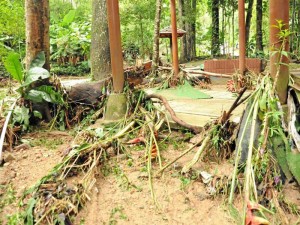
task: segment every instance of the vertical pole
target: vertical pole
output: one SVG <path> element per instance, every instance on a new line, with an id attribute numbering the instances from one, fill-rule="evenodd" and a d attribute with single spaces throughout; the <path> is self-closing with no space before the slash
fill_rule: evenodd
<path id="1" fill-rule="evenodd" d="M 177 29 L 176 14 L 176 5 L 175 0 L 171 0 L 171 18 L 172 36 L 172 49 L 173 67 L 175 77 L 177 74 L 178 76 L 179 70 L 178 51 Z"/>
<path id="2" fill-rule="evenodd" d="M 281 48 L 282 44 L 282 40 L 278 38 L 279 29 L 273 26 L 278 24 L 276 20 L 282 20 L 285 25 L 282 29 L 289 29 L 289 0 L 270 0 L 270 39 L 270 45 L 271 49 L 277 50 Z M 283 65 L 278 66 L 278 59 L 281 57 L 277 54 L 271 54 L 270 59 L 270 72 L 273 79 L 277 76 L 277 70 L 279 67 L 279 75 L 276 88 L 279 99 L 281 104 L 285 104 L 287 99 L 287 90 L 289 79 L 289 66 Z M 289 60 L 287 56 L 283 56 L 282 63 L 288 64 Z M 287 39 L 286 44 L 283 51 L 289 51 L 289 44 Z"/>
<path id="3" fill-rule="evenodd" d="M 121 41 L 120 19 L 119 10 L 119 1 L 117 0 L 107 0 L 107 8 L 108 20 L 109 32 L 110 48 L 111 62 L 112 70 L 113 84 L 114 92 L 119 93 L 123 92 L 124 82 L 123 59 Z"/>
<path id="4" fill-rule="evenodd" d="M 245 23 L 245 0 L 238 0 L 238 7 L 239 17 L 238 15 L 239 21 L 239 71 L 243 76 L 245 72 L 245 68 L 246 45 L 246 41 L 245 30 L 246 32 Z"/>

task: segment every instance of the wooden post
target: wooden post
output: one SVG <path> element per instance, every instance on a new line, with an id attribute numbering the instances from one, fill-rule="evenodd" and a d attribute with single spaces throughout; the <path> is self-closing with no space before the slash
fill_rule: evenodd
<path id="1" fill-rule="evenodd" d="M 176 5 L 175 0 L 171 0 L 170 2 L 171 10 L 171 18 L 172 36 L 172 50 L 173 66 L 174 74 L 175 76 L 179 74 L 179 69 L 178 52 L 178 46 L 177 29 L 176 12 Z"/>
<path id="2" fill-rule="evenodd" d="M 270 0 L 270 26 L 269 24 L 270 30 L 270 47 L 275 51 L 281 48 L 282 44 L 282 40 L 279 39 L 278 35 L 279 29 L 273 26 L 278 25 L 277 21 L 282 19 L 284 25 L 284 29 L 289 29 L 289 0 Z M 289 65 L 281 65 L 278 67 L 278 61 L 279 57 L 278 54 L 270 54 L 270 72 L 273 79 L 276 77 L 277 71 L 277 67 L 280 70 L 276 88 L 277 93 L 279 97 L 281 104 L 285 104 L 287 99 L 287 90 L 289 79 Z M 289 58 L 283 55 L 282 63 L 287 64 L 289 63 Z M 284 51 L 289 51 L 289 39 L 287 39 Z"/>
<path id="3" fill-rule="evenodd" d="M 112 70 L 113 84 L 114 92 L 119 93 L 123 92 L 124 84 L 124 80 L 123 59 L 121 41 L 120 21 L 119 8 L 119 1 L 117 0 L 107 0 L 107 8 L 108 18 L 109 32 L 110 48 L 111 62 Z"/>
<path id="4" fill-rule="evenodd" d="M 246 54 L 246 41 L 245 30 L 246 32 L 245 23 L 245 0 L 238 0 L 239 24 L 239 72 L 243 75 L 244 75 L 246 66 L 245 67 L 245 63 L 246 59 L 245 60 Z"/>

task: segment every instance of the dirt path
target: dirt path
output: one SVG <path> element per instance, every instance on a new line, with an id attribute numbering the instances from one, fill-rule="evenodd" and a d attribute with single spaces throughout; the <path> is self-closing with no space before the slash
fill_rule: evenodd
<path id="1" fill-rule="evenodd" d="M 18 200 L 22 195 L 24 191 L 31 187 L 40 179 L 44 176 L 61 160 L 63 151 L 69 146 L 73 137 L 65 132 L 54 131 L 50 132 L 45 132 L 31 133 L 24 136 L 21 138 L 29 144 L 24 145 L 23 149 L 15 150 L 12 152 L 5 151 L 3 155 L 7 162 L 0 169 L 0 224 L 6 224 L 7 216 L 11 215 L 17 212 Z"/>
<path id="2" fill-rule="evenodd" d="M 216 197 L 215 199 L 207 193 L 206 186 L 202 183 L 201 178 L 193 178 L 182 176 L 180 173 L 181 168 L 187 161 L 193 157 L 194 152 L 178 162 L 165 172 L 163 177 L 153 179 L 153 187 L 157 202 L 158 207 L 156 207 L 151 196 L 149 181 L 145 165 L 140 163 L 142 162 L 141 152 L 131 151 L 130 158 L 123 155 L 110 161 L 110 165 L 101 170 L 108 176 L 100 175 L 98 182 L 93 190 L 92 199 L 84 210 L 79 215 L 75 223 L 79 225 L 83 220 L 85 225 L 100 224 L 183 224 L 235 224 L 226 210 L 222 197 Z M 208 170 L 214 170 L 218 173 L 228 172 L 231 165 L 225 164 L 217 169 L 216 164 L 204 164 L 199 168 L 199 171 Z M 175 151 L 172 147 L 163 153 L 165 160 L 169 160 L 176 156 L 180 155 L 182 149 Z M 157 170 L 157 164 L 154 169 Z"/>
<path id="3" fill-rule="evenodd" d="M 154 204 L 151 194 L 144 154 L 144 145 L 138 146 L 128 146 L 125 154 L 112 157 L 98 172 L 97 181 L 90 195 L 90 200 L 74 220 L 74 225 L 128 224 L 147 225 L 153 224 L 157 225 L 172 224 L 200 224 L 221 225 L 237 224 L 230 215 L 226 204 L 225 198 L 221 195 L 215 197 L 209 194 L 211 190 L 203 182 L 199 173 L 205 171 L 215 176 L 230 176 L 233 167 L 232 163 L 225 161 L 219 164 L 210 161 L 198 163 L 194 168 L 197 173 L 186 176 L 180 175 L 181 167 L 194 157 L 195 151 L 193 151 L 167 169 L 162 177 L 153 179 L 153 187 L 158 207 Z M 48 132 L 31 133 L 23 137 L 31 146 L 30 148 L 16 151 L 12 153 L 5 152 L 6 157 L 11 154 L 13 158 L 0 169 L 0 224 L 7 224 L 7 216 L 17 212 L 18 201 L 24 190 L 29 188 L 50 171 L 61 159 L 64 152 L 71 144 L 73 137 L 66 132 L 54 131 Z M 164 164 L 181 154 L 189 145 L 175 137 L 173 142 L 167 142 L 162 148 L 163 160 Z M 299 189 L 293 185 L 285 190 L 290 197 L 300 201 Z M 296 224 L 297 216 L 289 216 L 291 224 Z M 153 162 L 154 171 L 158 170 L 158 162 Z M 275 218 L 271 224 L 278 224 Z"/>

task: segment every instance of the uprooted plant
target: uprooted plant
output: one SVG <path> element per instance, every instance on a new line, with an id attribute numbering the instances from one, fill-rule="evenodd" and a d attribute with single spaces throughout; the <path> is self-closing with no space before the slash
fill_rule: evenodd
<path id="1" fill-rule="evenodd" d="M 300 160 L 299 155 L 293 154 L 285 125 L 285 116 L 276 93 L 275 89 L 277 85 L 281 66 L 289 66 L 282 62 L 283 56 L 289 56 L 285 49 L 286 41 L 290 34 L 288 30 L 284 30 L 282 21 L 277 21 L 279 25 L 275 26 L 280 30 L 279 35 L 283 45 L 274 52 L 278 55 L 277 72 L 273 81 L 268 75 L 258 79 L 258 84 L 248 103 L 247 109 L 248 113 L 244 115 L 245 122 L 240 131 L 240 138 L 237 143 L 237 148 L 235 162 L 235 166 L 231 183 L 231 189 L 229 199 L 230 206 L 234 203 L 234 194 L 238 185 L 242 186 L 244 201 L 243 224 L 270 224 L 263 212 L 265 211 L 274 214 L 275 211 L 279 214 L 278 218 L 284 225 L 289 223 L 280 205 L 279 198 L 277 192 L 280 192 L 281 186 L 285 180 L 291 180 L 293 176 L 297 179 L 299 176 L 299 169 L 291 158 Z M 238 179 L 237 174 L 244 172 L 244 181 Z M 250 132 L 250 136 L 246 134 Z M 248 141 L 243 141 L 248 138 Z"/>

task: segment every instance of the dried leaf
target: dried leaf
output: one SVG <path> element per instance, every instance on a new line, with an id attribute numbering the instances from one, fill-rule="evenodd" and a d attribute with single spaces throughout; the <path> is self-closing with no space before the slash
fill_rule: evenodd
<path id="1" fill-rule="evenodd" d="M 145 142 L 145 138 L 143 137 L 137 137 L 139 138 L 135 138 L 125 143 L 130 144 L 135 144 L 143 142 L 144 143 Z"/>

